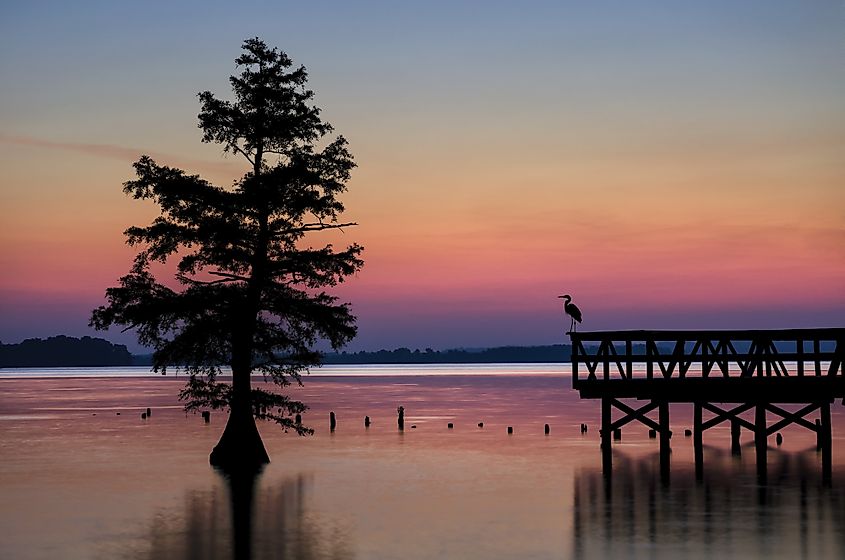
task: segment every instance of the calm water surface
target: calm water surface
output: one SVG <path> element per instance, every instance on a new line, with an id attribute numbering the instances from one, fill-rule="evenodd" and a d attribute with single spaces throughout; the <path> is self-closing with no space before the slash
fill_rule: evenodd
<path id="1" fill-rule="evenodd" d="M 240 557 L 301 559 L 556 558 L 845 558 L 845 407 L 834 406 L 834 476 L 832 486 L 823 486 L 814 435 L 799 428 L 784 429 L 784 445 L 769 449 L 769 485 L 756 482 L 753 446 L 739 458 L 729 455 L 729 428 L 721 426 L 705 432 L 705 474 L 703 482 L 694 481 L 692 439 L 681 436 L 691 420 L 691 409 L 673 404 L 672 476 L 668 486 L 659 482 L 656 440 L 649 440 L 646 427 L 629 424 L 614 449 L 614 472 L 609 482 L 601 476 L 597 426 L 600 406 L 573 393 L 565 365 L 505 365 L 465 366 L 335 366 L 321 369 L 291 392 L 311 406 L 303 421 L 317 430 L 313 437 L 297 437 L 268 424 L 259 426 L 272 461 L 254 483 L 232 483 L 207 465 L 208 454 L 225 426 L 226 413 L 214 412 L 208 425 L 197 415 L 185 415 L 175 396 L 185 378 L 155 376 L 137 368 L 81 370 L 2 370 L 0 387 L 0 558 L 197 558 L 208 559 Z M 396 429 L 396 406 L 406 409 L 406 432 Z M 328 429 L 328 411 L 336 412 L 339 426 L 333 434 Z M 153 417 L 142 422 L 140 412 L 149 406 Z M 580 434 L 579 423 L 589 424 L 588 434 Z M 374 422 L 364 429 L 365 414 Z"/>

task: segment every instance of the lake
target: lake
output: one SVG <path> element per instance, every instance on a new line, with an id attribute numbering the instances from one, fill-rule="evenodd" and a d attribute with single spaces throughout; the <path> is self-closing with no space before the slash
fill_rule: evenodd
<path id="1" fill-rule="evenodd" d="M 226 412 L 214 411 L 207 425 L 199 415 L 186 415 L 176 397 L 185 377 L 152 375 L 143 368 L 33 370 L 0 370 L 0 559 L 177 558 L 334 559 L 677 558 L 845 558 L 845 410 L 838 401 L 833 408 L 833 482 L 823 485 L 814 434 L 797 426 L 783 430 L 784 444 L 778 448 L 770 438 L 768 485 L 757 484 L 752 436 L 743 431 L 741 457 L 730 455 L 730 429 L 725 423 L 704 433 L 704 480 L 695 481 L 692 439 L 683 437 L 683 429 L 691 426 L 692 408 L 672 404 L 672 469 L 669 484 L 660 483 L 657 440 L 649 439 L 646 426 L 630 423 L 614 446 L 612 477 L 602 477 L 598 435 L 599 401 L 581 400 L 570 387 L 569 367 L 561 364 L 401 365 L 397 366 L 326 366 L 305 378 L 305 385 L 289 391 L 310 406 L 302 421 L 317 431 L 312 437 L 300 437 L 267 423 L 259 426 L 272 461 L 254 482 L 231 481 L 208 466 L 208 455 L 225 425 Z M 396 407 L 405 406 L 406 430 L 397 430 Z M 337 413 L 338 429 L 329 431 L 329 411 Z M 144 421 L 139 414 L 149 406 L 153 415 Z"/>

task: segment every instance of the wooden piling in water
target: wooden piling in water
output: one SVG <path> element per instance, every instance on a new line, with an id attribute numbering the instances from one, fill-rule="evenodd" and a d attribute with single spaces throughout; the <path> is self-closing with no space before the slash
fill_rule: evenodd
<path id="1" fill-rule="evenodd" d="M 335 414 L 332 410 L 330 413 L 330 431 L 335 431 L 336 427 L 336 416 Z"/>
<path id="2" fill-rule="evenodd" d="M 398 421 L 398 428 L 400 431 L 404 431 L 404 408 L 403 406 L 399 406 L 397 410 L 398 416 L 397 423 Z"/>
<path id="3" fill-rule="evenodd" d="M 755 440 L 757 471 L 758 477 L 761 481 L 765 481 L 767 474 L 767 445 L 766 422 L 766 411 L 764 403 L 758 403 L 755 408 Z"/>
<path id="4" fill-rule="evenodd" d="M 741 456 L 741 443 L 740 445 L 741 427 L 739 421 L 735 418 L 730 419 L 731 431 L 731 454 L 735 456 Z"/>
<path id="5" fill-rule="evenodd" d="M 146 410 L 146 416 L 149 417 L 151 416 L 151 408 L 147 407 Z"/>
<path id="6" fill-rule="evenodd" d="M 601 406 L 602 410 L 601 417 L 601 428 L 600 435 L 601 439 L 602 465 L 604 476 L 610 476 L 612 464 L 611 443 L 611 400 L 608 396 L 601 399 Z"/>
<path id="7" fill-rule="evenodd" d="M 365 416 L 364 423 L 365 428 L 369 428 L 371 422 L 369 416 Z"/>
<path id="8" fill-rule="evenodd" d="M 661 481 L 665 484 L 669 482 L 670 470 L 670 442 L 671 434 L 669 422 L 669 406 L 667 401 L 660 401 L 658 405 L 660 452 L 660 461 Z"/>
<path id="9" fill-rule="evenodd" d="M 447 424 L 447 428 L 449 429 L 453 429 L 454 428 L 454 424 L 450 422 L 450 423 Z"/>
<path id="10" fill-rule="evenodd" d="M 822 446 L 822 464 L 823 482 L 828 485 L 831 483 L 832 473 L 832 432 L 830 406 L 830 402 L 825 402 L 820 405 L 820 412 L 821 420 L 820 425 L 823 431 Z"/>
<path id="11" fill-rule="evenodd" d="M 550 433 L 550 426 L 549 424 L 545 424 L 544 429 L 544 433 L 547 435 L 551 434 Z"/>
<path id="12" fill-rule="evenodd" d="M 210 411 L 203 411 L 202 413 L 202 417 L 205 423 L 210 423 Z"/>
<path id="13" fill-rule="evenodd" d="M 513 428 L 512 426 L 508 426 L 507 429 L 507 433 L 509 434 L 513 434 Z"/>
<path id="14" fill-rule="evenodd" d="M 702 406 L 700 402 L 694 402 L 693 433 L 694 437 L 694 457 L 696 480 L 703 480 L 703 421 Z"/>

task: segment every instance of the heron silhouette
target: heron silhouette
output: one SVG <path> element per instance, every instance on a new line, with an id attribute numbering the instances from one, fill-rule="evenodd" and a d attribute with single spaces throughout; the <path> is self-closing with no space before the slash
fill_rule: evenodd
<path id="1" fill-rule="evenodd" d="M 576 322 L 579 323 L 582 321 L 582 314 L 579 308 L 575 304 L 571 303 L 572 297 L 569 295 L 562 295 L 557 297 L 564 299 L 564 311 L 566 315 L 570 316 L 571 319 L 570 332 L 576 331 Z"/>

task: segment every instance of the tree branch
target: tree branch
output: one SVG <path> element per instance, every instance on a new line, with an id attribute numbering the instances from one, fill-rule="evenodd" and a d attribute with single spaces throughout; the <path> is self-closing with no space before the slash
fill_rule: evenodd
<path id="1" fill-rule="evenodd" d="M 233 280 L 238 280 L 248 282 L 249 278 L 235 274 L 217 271 L 209 271 L 208 274 L 216 276 L 219 276 Z"/>
<path id="2" fill-rule="evenodd" d="M 224 278 L 216 280 L 210 281 L 203 281 L 187 277 L 188 276 L 181 274 L 177 274 L 176 278 L 181 281 L 193 285 L 206 285 L 206 286 L 222 284 L 223 283 L 236 281 L 238 279 L 232 278 Z"/>
<path id="3" fill-rule="evenodd" d="M 248 160 L 251 165 L 255 166 L 255 163 L 253 159 L 248 155 L 246 151 L 245 151 L 236 144 L 233 143 L 232 146 L 235 151 L 239 152 Z"/>
<path id="4" fill-rule="evenodd" d="M 292 228 L 280 230 L 274 230 L 273 233 L 277 235 L 285 235 L 293 233 L 313 231 L 319 231 L 329 229 L 341 229 L 344 227 L 350 227 L 360 225 L 356 222 L 352 222 L 337 224 L 328 224 L 317 222 L 319 223 L 308 223 L 296 228 Z"/>

